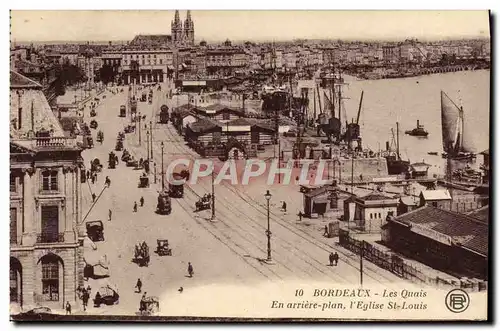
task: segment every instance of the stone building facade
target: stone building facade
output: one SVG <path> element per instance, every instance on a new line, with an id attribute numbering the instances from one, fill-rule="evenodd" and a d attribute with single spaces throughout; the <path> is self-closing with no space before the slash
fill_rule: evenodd
<path id="1" fill-rule="evenodd" d="M 76 287 L 83 283 L 83 256 L 80 243 L 84 236 L 78 222 L 82 219 L 81 176 L 81 168 L 83 164 L 81 149 L 74 138 L 66 138 L 59 123 L 50 108 L 39 84 L 15 72 L 11 72 L 10 77 L 11 104 L 10 113 L 11 118 L 10 137 L 10 298 L 12 313 L 20 309 L 24 311 L 39 306 L 62 310 L 67 301 L 74 307 L 77 303 Z"/>

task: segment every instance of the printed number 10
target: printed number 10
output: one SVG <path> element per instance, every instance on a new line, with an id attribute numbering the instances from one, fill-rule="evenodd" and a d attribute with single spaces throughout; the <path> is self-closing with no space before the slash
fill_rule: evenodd
<path id="1" fill-rule="evenodd" d="M 295 296 L 303 296 L 303 289 L 297 289 L 295 292 Z"/>

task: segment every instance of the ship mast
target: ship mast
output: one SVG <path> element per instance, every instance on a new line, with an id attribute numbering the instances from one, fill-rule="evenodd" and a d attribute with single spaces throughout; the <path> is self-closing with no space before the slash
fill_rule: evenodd
<path id="1" fill-rule="evenodd" d="M 396 122 L 396 151 L 397 159 L 400 160 L 399 143 L 399 122 Z"/>

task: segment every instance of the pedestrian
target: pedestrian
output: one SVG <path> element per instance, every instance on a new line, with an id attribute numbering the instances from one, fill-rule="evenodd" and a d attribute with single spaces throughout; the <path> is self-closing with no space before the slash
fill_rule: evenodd
<path id="1" fill-rule="evenodd" d="M 91 176 L 90 171 L 91 170 L 87 170 L 86 174 L 87 180 L 90 179 L 90 174 Z"/>
<path id="2" fill-rule="evenodd" d="M 108 214 L 108 221 L 111 221 L 112 217 L 112 211 L 113 210 L 109 209 Z"/>
<path id="3" fill-rule="evenodd" d="M 96 194 L 94 193 L 92 193 L 92 202 L 95 202 L 96 198 Z"/>
<path id="4" fill-rule="evenodd" d="M 93 183 L 94 185 L 96 178 L 96 177 L 93 173 L 91 176 L 92 185 Z"/>
<path id="5" fill-rule="evenodd" d="M 84 290 L 82 298 L 82 301 L 84 310 L 85 312 L 88 305 L 88 301 L 90 296 L 88 292 Z"/>
<path id="6" fill-rule="evenodd" d="M 332 253 L 330 253 L 329 258 L 330 266 L 333 266 L 334 258 L 334 254 Z"/>
<path id="7" fill-rule="evenodd" d="M 71 305 L 68 300 L 66 303 L 65 311 L 66 309 L 66 315 L 71 315 Z"/>
<path id="8" fill-rule="evenodd" d="M 94 306 L 96 307 L 100 307 L 101 301 L 101 296 L 99 292 L 97 292 L 95 296 L 94 302 Z"/>
<path id="9" fill-rule="evenodd" d="M 302 220 L 303 215 L 302 211 L 299 211 L 299 215 L 298 213 L 299 218 L 299 222 L 303 221 Z"/>
<path id="10" fill-rule="evenodd" d="M 137 203 L 138 202 L 134 201 L 133 212 L 137 212 Z"/>
<path id="11" fill-rule="evenodd" d="M 143 207 L 144 203 L 144 199 L 141 195 L 140 202 L 140 206 Z"/>
<path id="12" fill-rule="evenodd" d="M 325 224 L 324 231 L 324 236 L 328 236 L 329 234 L 328 230 L 328 226 L 326 225 Z"/>
<path id="13" fill-rule="evenodd" d="M 91 288 L 89 284 L 86 289 L 86 290 L 90 295 L 91 291 Z"/>
<path id="14" fill-rule="evenodd" d="M 137 281 L 135 288 L 137 288 L 137 292 L 135 293 L 141 293 L 142 284 L 142 280 L 141 282 L 140 277 Z"/>
<path id="15" fill-rule="evenodd" d="M 339 258 L 338 254 L 336 253 L 338 252 L 335 252 L 333 258 L 334 258 L 335 266 L 337 266 Z"/>
<path id="16" fill-rule="evenodd" d="M 286 211 L 287 205 L 285 201 L 283 201 L 282 205 L 282 209 L 285 213 Z"/>
<path id="17" fill-rule="evenodd" d="M 139 310 L 142 311 L 146 310 L 146 302 L 145 304 L 146 296 L 147 292 L 144 292 L 143 296 L 141 298 L 140 302 L 140 306 Z"/>
<path id="18" fill-rule="evenodd" d="M 189 277 L 192 277 L 194 272 L 193 268 L 190 262 L 188 262 L 188 271 Z"/>
<path id="19" fill-rule="evenodd" d="M 106 184 L 109 189 L 111 182 L 108 176 L 106 176 L 105 182 L 105 186 Z"/>

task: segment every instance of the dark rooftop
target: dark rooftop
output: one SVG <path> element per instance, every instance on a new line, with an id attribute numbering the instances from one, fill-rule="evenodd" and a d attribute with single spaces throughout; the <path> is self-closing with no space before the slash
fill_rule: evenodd
<path id="1" fill-rule="evenodd" d="M 13 88 L 35 89 L 38 89 L 42 88 L 42 85 L 14 71 L 10 71 L 10 87 Z"/>
<path id="2" fill-rule="evenodd" d="M 171 35 L 136 35 L 130 43 L 131 46 L 157 46 L 170 44 L 172 40 Z"/>
<path id="3" fill-rule="evenodd" d="M 190 124 L 189 125 L 190 130 L 197 133 L 202 133 L 217 128 L 221 128 L 221 126 L 216 122 L 207 118 L 202 118 L 197 121 Z"/>
<path id="4" fill-rule="evenodd" d="M 417 224 L 450 237 L 459 245 L 485 256 L 488 256 L 488 235 L 489 229 L 488 224 L 474 217 L 437 208 L 430 206 L 425 206 L 396 217 L 397 221 L 408 225 Z"/>
<path id="5" fill-rule="evenodd" d="M 489 221 L 489 205 L 487 205 L 480 208 L 469 213 L 468 214 L 468 215 L 476 218 L 484 222 L 488 223 Z"/>

